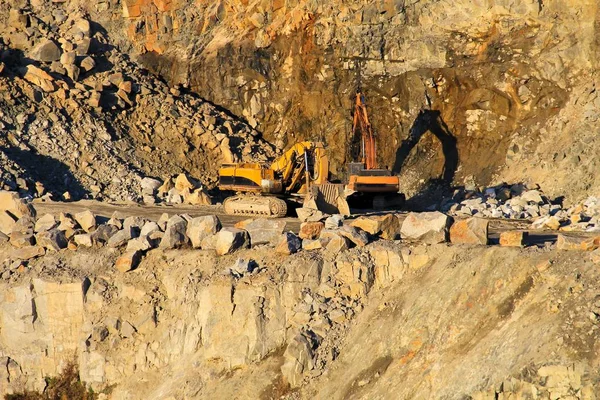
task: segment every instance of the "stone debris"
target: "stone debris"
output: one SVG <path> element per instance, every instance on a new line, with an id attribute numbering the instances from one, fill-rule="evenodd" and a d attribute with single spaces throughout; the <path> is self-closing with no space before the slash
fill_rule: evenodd
<path id="1" fill-rule="evenodd" d="M 329 216 L 325 221 L 325 229 L 336 229 L 342 226 L 344 221 L 344 216 L 337 214 L 335 215 Z"/>
<path id="2" fill-rule="evenodd" d="M 369 242 L 369 238 L 365 232 L 352 226 L 348 225 L 344 225 L 337 231 L 340 236 L 344 237 L 349 240 L 355 245 L 359 247 L 365 247 Z"/>
<path id="3" fill-rule="evenodd" d="M 195 218 L 188 222 L 187 227 L 187 231 L 186 233 L 191 242 L 192 246 L 195 248 L 201 248 L 203 239 L 218 233 L 222 226 L 220 221 L 217 216 L 203 216 L 201 217 Z"/>
<path id="4" fill-rule="evenodd" d="M 10 244 L 17 248 L 29 247 L 35 244 L 35 239 L 34 235 L 32 231 L 27 231 L 23 232 L 18 230 L 14 230 L 10 235 Z"/>
<path id="5" fill-rule="evenodd" d="M 247 274 L 251 274 L 259 267 L 254 260 L 247 260 L 238 258 L 232 266 L 228 268 L 228 273 L 239 279 L 240 278 Z"/>
<path id="6" fill-rule="evenodd" d="M 600 246 L 600 236 L 583 238 L 579 237 L 568 236 L 564 234 L 559 234 L 557 240 L 556 245 L 558 250 L 569 250 L 590 251 L 597 250 Z"/>
<path id="7" fill-rule="evenodd" d="M 81 212 L 74 215 L 74 218 L 82 229 L 88 233 L 96 228 L 97 224 L 96 217 L 91 211 L 88 210 Z"/>
<path id="8" fill-rule="evenodd" d="M 6 211 L 0 211 L 0 232 L 1 232 L 6 235 L 10 235 L 15 228 L 17 222 L 17 218 L 15 217 L 10 213 Z"/>
<path id="9" fill-rule="evenodd" d="M 144 204 L 153 204 L 163 202 L 169 204 L 188 204 L 197 206 L 213 204 L 213 200 L 207 192 L 206 188 L 197 180 L 192 178 L 185 174 L 180 174 L 172 178 L 169 178 L 161 184 L 158 180 L 151 178 L 144 178 L 142 181 L 142 195 Z"/>
<path id="10" fill-rule="evenodd" d="M 58 251 L 67 248 L 68 242 L 64 232 L 57 229 L 51 229 L 40 232 L 35 235 L 35 240 L 37 245 L 51 251 Z"/>
<path id="11" fill-rule="evenodd" d="M 217 255 L 224 255 L 232 253 L 241 248 L 248 248 L 250 245 L 250 239 L 248 233 L 243 230 L 235 228 L 223 228 L 214 236 L 216 237 L 214 247 Z"/>
<path id="12" fill-rule="evenodd" d="M 324 222 L 303 222 L 300 227 L 299 236 L 302 239 L 306 239 L 313 240 L 319 237 L 321 232 L 324 228 Z"/>
<path id="13" fill-rule="evenodd" d="M 488 245 L 488 237 L 489 221 L 482 218 L 469 218 L 467 219 L 455 221 L 452 225 L 449 232 L 451 244 L 463 244 Z"/>
<path id="14" fill-rule="evenodd" d="M 455 192 L 454 196 L 442 206 L 442 211 L 447 211 L 450 215 L 462 217 L 469 216 L 476 216 L 487 218 L 530 219 L 551 214 L 560 209 L 560 205 L 553 205 L 537 186 L 530 188 L 522 184 L 516 184 L 511 186 L 503 185 L 487 188 L 481 191 L 477 190 L 465 190 Z"/>
<path id="15" fill-rule="evenodd" d="M 145 235 L 131 240 L 127 243 L 126 250 L 128 252 L 133 251 L 137 251 L 144 252 L 157 247 L 156 240 L 152 240 L 147 236 Z"/>
<path id="16" fill-rule="evenodd" d="M 18 219 L 24 216 L 28 216 L 34 218 L 36 217 L 36 213 L 33 207 L 23 199 L 20 198 L 18 193 L 4 190 L 0 190 L 0 210 L 7 212 L 15 218 Z"/>
<path id="17" fill-rule="evenodd" d="M 165 249 L 172 249 L 180 247 L 184 245 L 188 242 L 188 237 L 186 236 L 186 232 L 188 223 L 185 219 L 177 215 L 170 218 L 166 226 L 163 237 L 160 243 L 159 247 Z"/>
<path id="18" fill-rule="evenodd" d="M 188 90 L 172 92 L 166 83 L 153 74 L 149 74 L 113 43 L 119 37 L 109 35 L 101 24 L 92 21 L 104 14 L 99 8 L 108 6 L 107 2 L 81 7 L 74 3 L 55 0 L 46 4 L 5 3 L 0 26 L 0 73 L 9 79 L 3 81 L 2 92 L 7 94 L 1 100 L 0 129 L 4 133 L 0 138 L 0 188 L 18 189 L 35 197 L 73 199 L 92 198 L 150 203 L 172 201 L 196 205 L 213 204 L 207 190 L 216 185 L 218 165 L 223 161 L 247 161 L 264 162 L 274 158 L 275 148 L 260 138 L 259 134 L 252 126 L 205 101 Z M 157 187 L 144 178 L 157 176 L 165 171 L 196 177 L 198 182 L 188 179 L 192 185 L 177 185 L 182 191 L 163 198 L 155 196 Z M 56 165 L 64 169 L 42 168 L 34 173 L 26 170 L 27 162 L 10 156 L 10 148 L 20 149 Z M 27 185 L 18 185 L 20 179 Z"/>
<path id="19" fill-rule="evenodd" d="M 400 238 L 400 223 L 398 218 L 392 214 L 385 214 L 387 215 L 366 216 L 362 216 L 352 221 L 350 225 L 359 228 L 373 236 L 379 236 L 384 239 L 389 240 L 395 240 Z"/>
<path id="20" fill-rule="evenodd" d="M 91 234 L 92 239 L 95 243 L 99 245 L 103 245 L 107 244 L 110 239 L 118 232 L 118 228 L 113 225 L 106 224 L 102 224 L 95 229 Z"/>
<path id="21" fill-rule="evenodd" d="M 275 248 L 275 252 L 279 254 L 289 255 L 294 254 L 301 250 L 302 246 L 302 242 L 300 238 L 293 233 L 287 232 L 282 235 L 280 235 L 280 239 L 277 244 Z"/>
<path id="22" fill-rule="evenodd" d="M 49 214 L 47 214 L 43 216 L 39 218 L 38 218 L 35 224 L 34 231 L 37 233 L 41 232 L 48 231 L 58 226 L 58 223 L 53 215 Z"/>
<path id="23" fill-rule="evenodd" d="M 73 236 L 73 240 L 76 245 L 78 246 L 91 248 L 94 244 L 91 234 L 77 234 Z"/>
<path id="24" fill-rule="evenodd" d="M 429 212 L 425 213 L 409 213 L 402 224 L 401 231 L 401 235 L 402 239 L 419 241 L 430 244 L 442 243 L 448 241 L 448 231 L 451 221 L 447 215 L 439 212 Z"/>
<path id="25" fill-rule="evenodd" d="M 108 247 L 116 248 L 121 247 L 127 245 L 129 241 L 133 239 L 135 235 L 134 228 L 130 226 L 130 227 L 120 230 L 110 237 L 110 238 L 106 243 Z"/>
<path id="26" fill-rule="evenodd" d="M 322 212 L 318 210 L 313 208 L 302 207 L 296 209 L 296 213 L 300 222 L 318 222 L 323 220 L 327 218 L 327 215 Z"/>

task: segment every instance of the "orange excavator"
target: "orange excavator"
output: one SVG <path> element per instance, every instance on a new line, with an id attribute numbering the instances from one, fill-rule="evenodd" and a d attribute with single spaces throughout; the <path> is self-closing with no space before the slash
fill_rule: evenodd
<path id="1" fill-rule="evenodd" d="M 348 183 L 347 188 L 352 194 L 349 201 L 353 199 L 364 207 L 377 209 L 381 209 L 394 207 L 399 208 L 404 204 L 405 196 L 399 193 L 400 185 L 399 177 L 394 175 L 387 169 L 378 168 L 377 157 L 377 147 L 374 132 L 368 116 L 365 98 L 362 92 L 358 91 L 356 95 L 353 120 L 352 137 L 357 138 L 360 132 L 360 162 L 352 162 L 348 164 Z"/>

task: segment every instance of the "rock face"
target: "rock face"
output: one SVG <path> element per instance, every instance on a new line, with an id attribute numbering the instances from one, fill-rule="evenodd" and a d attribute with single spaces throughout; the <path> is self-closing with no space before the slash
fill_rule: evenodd
<path id="1" fill-rule="evenodd" d="M 408 214 L 402 225 L 401 232 L 402 239 L 415 240 L 432 244 L 446 242 L 448 238 L 448 230 L 450 223 L 449 217 L 442 213 L 438 212 L 432 212 L 430 213 L 412 213 Z"/>
<path id="2" fill-rule="evenodd" d="M 227 6 L 205 2 L 156 1 L 141 0 L 103 6 L 101 13 L 91 5 L 85 6 L 116 39 L 118 48 L 134 47 L 142 63 L 174 85 L 182 83 L 246 119 L 281 147 L 299 138 L 311 138 L 311 126 L 323 127 L 323 140 L 331 150 L 333 171 L 341 172 L 351 145 L 343 138 L 351 121 L 350 112 L 358 74 L 368 100 L 383 165 L 395 166 L 397 153 L 412 166 L 402 170 L 402 183 L 415 192 L 424 187 L 431 178 L 455 179 L 459 185 L 472 178 L 479 184 L 489 184 L 497 167 L 501 169 L 498 181 L 519 182 L 526 178 L 523 168 L 512 168 L 525 161 L 546 183 L 554 186 L 552 173 L 538 161 L 543 160 L 562 172 L 553 176 L 573 189 L 582 190 L 583 186 L 568 178 L 574 162 L 582 162 L 592 170 L 594 160 L 575 161 L 578 145 L 587 146 L 575 132 L 589 131 L 586 140 L 595 136 L 595 91 L 590 94 L 593 80 L 581 78 L 597 74 L 594 61 L 597 44 L 593 40 L 596 2 L 559 1 L 542 4 L 531 0 L 489 4 L 462 0 L 457 2 L 421 1 L 408 5 L 398 1 L 380 1 L 368 3 L 335 1 L 324 4 L 309 1 L 281 2 L 236 1 Z M 573 149 L 555 157 L 557 138 Z M 497 52 L 487 45 L 491 34 L 504 45 Z M 415 143 L 425 158 L 408 154 Z M 135 28 L 151 18 L 157 23 L 139 30 Z M 548 47 L 547 39 L 554 34 L 557 41 Z M 547 30 L 529 24 L 534 19 Z M 461 168 L 457 170 L 454 158 L 459 156 Z M 567 124 L 560 133 L 552 128 Z M 299 51 L 311 42 L 310 51 Z M 552 63 L 557 59 L 569 58 L 566 62 Z M 509 69 L 520 72 L 507 76 Z"/>
<path id="3" fill-rule="evenodd" d="M 324 231 L 321 236 L 329 238 L 328 247 L 338 240 L 346 244 L 345 249 L 304 251 L 286 256 L 272 254 L 272 249 L 239 249 L 235 256 L 218 257 L 212 252 L 188 249 L 166 252 L 161 250 L 133 251 L 115 255 L 115 249 L 101 248 L 47 253 L 42 260 L 26 256 L 44 250 L 36 245 L 21 249 L 18 262 L 0 263 L 0 357 L 6 368 L 0 369 L 0 395 L 24 388 L 43 390 L 47 375 L 54 376 L 75 354 L 82 379 L 98 393 L 111 386 L 111 397 L 178 398 L 189 392 L 200 398 L 235 398 L 241 389 L 248 398 L 259 398 L 278 381 L 296 391 L 299 398 L 345 398 L 358 391 L 368 398 L 384 398 L 392 391 L 402 398 L 414 395 L 425 398 L 450 398 L 455 395 L 487 399 L 487 394 L 523 394 L 524 389 L 557 394 L 561 387 L 578 387 L 578 393 L 590 393 L 599 380 L 595 355 L 578 355 L 562 345 L 575 331 L 566 321 L 576 321 L 581 332 L 590 332 L 596 340 L 590 313 L 597 295 L 593 285 L 599 278 L 598 269 L 589 263 L 573 264 L 573 253 L 549 249 L 543 252 L 480 246 L 417 245 L 388 241 L 348 249 L 349 240 L 334 231 Z M 431 385 L 422 386 L 422 366 L 418 361 L 425 356 L 441 368 Z M 14 259 L 13 248 L 0 244 L 0 259 Z M 487 328 L 482 340 L 473 343 L 470 333 Z M 225 227 L 226 236 L 244 235 L 243 231 Z M 470 351 L 456 355 L 457 344 Z M 526 367 L 527 378 L 516 372 Z M 541 279 L 554 285 L 536 285 Z M 357 385 L 365 379 L 371 379 L 370 384 Z M 532 333 L 538 345 L 531 347 Z M 394 359 L 408 361 L 395 365 Z M 492 291 L 489 282 L 497 282 Z M 340 394 L 339 387 L 349 390 Z"/>

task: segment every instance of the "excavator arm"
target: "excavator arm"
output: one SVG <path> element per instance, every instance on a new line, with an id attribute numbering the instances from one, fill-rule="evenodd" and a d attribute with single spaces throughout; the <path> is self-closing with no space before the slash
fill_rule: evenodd
<path id="1" fill-rule="evenodd" d="M 329 168 L 329 163 L 322 144 L 317 142 L 306 142 L 299 142 L 294 145 L 271 164 L 270 169 L 274 171 L 276 175 L 280 175 L 283 185 L 288 192 L 292 192 L 295 187 L 299 184 L 304 175 L 305 185 L 296 193 L 305 193 L 310 185 L 315 184 L 322 184 L 327 181 Z"/>

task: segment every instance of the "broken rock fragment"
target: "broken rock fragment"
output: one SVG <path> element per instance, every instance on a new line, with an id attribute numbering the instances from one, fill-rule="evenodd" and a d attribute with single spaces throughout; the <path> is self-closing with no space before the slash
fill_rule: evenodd
<path id="1" fill-rule="evenodd" d="M 187 225 L 187 235 L 189 238 L 193 247 L 196 248 L 201 248 L 202 242 L 206 237 L 214 235 L 221 229 L 221 224 L 217 216 L 210 215 L 212 216 L 204 216 L 192 219 Z"/>
<path id="2" fill-rule="evenodd" d="M 186 235 L 187 225 L 187 221 L 180 216 L 177 215 L 170 218 L 167 223 L 165 230 L 164 235 L 160 243 L 159 247 L 165 249 L 171 249 L 180 247 L 187 243 L 188 239 Z"/>
<path id="3" fill-rule="evenodd" d="M 89 232 L 94 229 L 97 225 L 96 217 L 91 211 L 87 210 L 76 214 L 73 216 L 81 228 L 87 232 Z"/>
<path id="4" fill-rule="evenodd" d="M 235 228 L 224 228 L 216 234 L 215 247 L 216 254 L 221 256 L 222 255 L 230 254 L 239 249 L 249 247 L 250 243 L 249 236 L 247 232 L 243 230 Z"/>
<path id="5" fill-rule="evenodd" d="M 402 225 L 401 232 L 402 239 L 420 241 L 429 244 L 433 244 L 446 242 L 448 238 L 448 228 L 450 224 L 450 218 L 446 215 L 440 212 L 425 212 L 423 213 L 409 213 Z"/>
<path id="6" fill-rule="evenodd" d="M 299 251 L 302 247 L 302 242 L 298 236 L 291 232 L 285 232 L 281 237 L 279 242 L 276 247 L 275 251 L 280 254 L 289 255 L 293 254 Z"/>
<path id="7" fill-rule="evenodd" d="M 481 218 L 467 218 L 469 219 L 459 220 L 454 222 L 450 229 L 450 241 L 454 244 L 463 244 L 488 245 L 488 233 L 489 221 Z"/>
<path id="8" fill-rule="evenodd" d="M 141 252 L 137 250 L 134 250 L 126 252 L 118 258 L 115 264 L 116 269 L 123 273 L 133 270 L 138 266 L 141 259 Z"/>
<path id="9" fill-rule="evenodd" d="M 58 251 L 67 247 L 68 242 L 64 232 L 57 229 L 50 229 L 52 230 L 43 231 L 37 234 L 35 238 L 36 238 L 37 245 L 51 251 Z"/>

